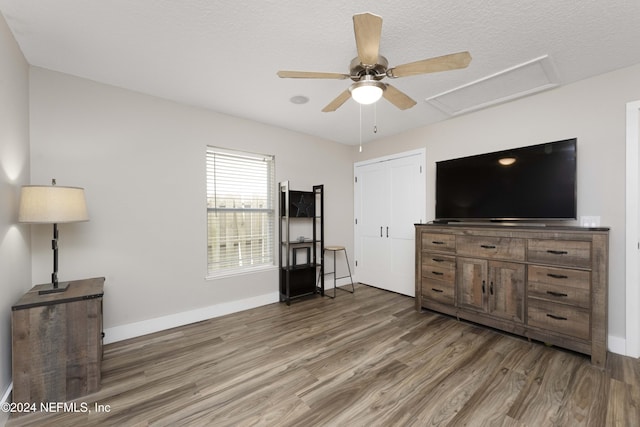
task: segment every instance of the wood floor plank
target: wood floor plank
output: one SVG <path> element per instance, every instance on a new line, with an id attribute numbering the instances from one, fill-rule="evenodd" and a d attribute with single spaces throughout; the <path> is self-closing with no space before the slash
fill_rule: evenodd
<path id="1" fill-rule="evenodd" d="M 451 425 L 513 425 L 517 421 L 507 417 L 507 413 L 527 382 L 527 376 L 531 369 L 530 367 L 535 364 L 541 353 L 539 347 L 514 338 L 505 337 L 504 357 L 491 373 L 487 376 L 485 382 L 479 386 L 473 394 L 451 420 Z M 492 351 L 499 353 L 499 348 Z"/>
<path id="2" fill-rule="evenodd" d="M 599 427 L 606 424 L 607 402 L 604 400 L 593 400 L 593 395 L 606 396 L 608 393 L 609 382 L 606 374 L 603 370 L 588 364 L 580 364 L 567 389 L 573 392 L 565 394 L 565 399 L 559 410 L 556 420 L 558 425 L 587 426 Z M 640 417 L 637 422 L 640 424 Z"/>
<path id="3" fill-rule="evenodd" d="M 587 356 L 547 346 L 432 312 L 415 312 L 413 298 L 358 284 L 354 295 L 340 290 L 335 299 L 317 297 L 298 300 L 289 306 L 277 303 L 105 346 L 101 391 L 76 401 L 93 409 L 86 413 L 41 413 L 11 418 L 7 426 L 258 426 L 498 426 L 521 427 L 556 426 L 587 426 L 640 427 L 640 361 L 611 354 L 604 370 L 592 366 Z M 108 405 L 109 411 L 94 412 L 94 404 Z"/>
<path id="4" fill-rule="evenodd" d="M 462 339 L 450 341 L 439 350 L 430 353 L 431 362 L 419 365 L 413 366 L 407 375 L 394 384 L 387 386 L 381 386 L 381 392 L 373 397 L 371 404 L 377 409 L 375 413 L 366 413 L 361 415 L 369 425 L 404 425 L 417 420 L 429 408 L 425 409 L 437 394 L 439 385 L 446 381 L 448 377 L 463 366 L 471 354 L 463 350 L 488 339 L 488 335 L 483 338 L 477 334 L 468 334 Z M 429 348 L 425 348 L 424 352 L 429 352 Z"/>
<path id="5" fill-rule="evenodd" d="M 610 379 L 609 394 L 606 422 L 606 426 L 635 426 L 640 425 L 640 387 L 636 384 L 631 384 L 613 379 Z"/>
<path id="6" fill-rule="evenodd" d="M 537 371 L 533 372 L 527 385 L 522 391 L 517 403 L 508 414 L 515 419 L 525 421 L 532 419 L 548 420 L 551 424 L 555 425 L 557 415 L 565 399 L 565 395 L 569 390 L 569 386 L 580 364 L 585 362 L 579 356 L 561 351 L 549 351 L 543 353 Z"/>
<path id="7" fill-rule="evenodd" d="M 493 334 L 477 337 L 481 342 L 473 344 L 474 352 L 459 353 L 459 358 L 454 359 L 455 363 L 442 363 L 441 369 L 426 386 L 422 388 L 422 393 L 415 396 L 415 405 L 405 406 L 401 412 L 397 412 L 387 419 L 389 420 L 400 419 L 402 423 L 418 423 L 418 425 L 447 425 L 484 380 L 487 374 L 493 370 L 499 361 L 495 353 L 491 351 L 491 347 L 499 344 L 500 336 Z M 409 406 L 414 406 L 412 411 L 405 411 Z"/>

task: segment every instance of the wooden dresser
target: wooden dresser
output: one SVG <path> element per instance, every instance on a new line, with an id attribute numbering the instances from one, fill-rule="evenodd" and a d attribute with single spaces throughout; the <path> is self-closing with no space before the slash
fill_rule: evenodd
<path id="1" fill-rule="evenodd" d="M 604 367 L 606 361 L 607 337 L 608 255 L 609 229 L 603 228 L 511 226 L 450 224 L 416 224 L 416 310 L 429 309 L 590 355 L 593 364 Z"/>
<path id="2" fill-rule="evenodd" d="M 65 402 L 100 390 L 102 350 L 102 303 L 104 278 L 93 278 L 70 282 L 68 289 L 64 292 L 41 295 L 37 292 L 47 285 L 36 285 L 12 307 L 12 354 L 13 402 L 22 403 Z"/>

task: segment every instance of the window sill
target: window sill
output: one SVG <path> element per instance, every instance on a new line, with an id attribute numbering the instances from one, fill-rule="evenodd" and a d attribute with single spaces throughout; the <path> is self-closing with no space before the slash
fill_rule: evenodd
<path id="1" fill-rule="evenodd" d="M 262 266 L 250 267 L 238 269 L 231 269 L 211 274 L 206 276 L 205 280 L 209 281 L 213 281 L 219 279 L 247 275 L 273 270 L 277 270 L 279 268 L 275 265 L 264 265 Z"/>

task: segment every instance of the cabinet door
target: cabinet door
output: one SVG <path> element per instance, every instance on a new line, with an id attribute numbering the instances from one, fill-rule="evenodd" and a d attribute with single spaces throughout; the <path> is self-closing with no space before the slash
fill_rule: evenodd
<path id="1" fill-rule="evenodd" d="M 473 259 L 469 258 L 458 258 L 456 272 L 458 305 L 461 307 L 470 308 L 475 310 L 486 311 L 486 299 L 485 299 L 487 272 L 488 264 L 486 260 Z"/>
<path id="2" fill-rule="evenodd" d="M 524 292 L 525 266 L 522 264 L 493 261 L 489 263 L 488 290 L 488 310 L 491 315 L 502 318 L 521 323 L 524 321 Z"/>

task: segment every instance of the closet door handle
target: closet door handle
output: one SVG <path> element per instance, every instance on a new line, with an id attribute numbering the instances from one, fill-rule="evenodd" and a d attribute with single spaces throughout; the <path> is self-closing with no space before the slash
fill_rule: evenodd
<path id="1" fill-rule="evenodd" d="M 387 225 L 386 230 L 386 236 L 388 239 L 389 235 L 389 228 Z"/>
<path id="2" fill-rule="evenodd" d="M 486 293 L 485 286 L 485 282 L 483 279 L 482 284 L 482 293 L 484 294 Z"/>
<path id="3" fill-rule="evenodd" d="M 492 281 L 490 284 L 490 294 L 493 295 L 494 295 L 494 286 Z"/>
<path id="4" fill-rule="evenodd" d="M 383 237 L 383 228 L 381 225 L 380 230 L 380 237 Z"/>

